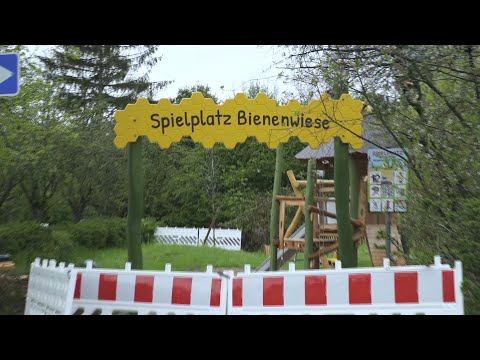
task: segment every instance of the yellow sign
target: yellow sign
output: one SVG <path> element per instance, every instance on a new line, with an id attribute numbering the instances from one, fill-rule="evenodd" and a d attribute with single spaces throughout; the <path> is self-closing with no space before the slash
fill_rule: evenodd
<path id="1" fill-rule="evenodd" d="M 123 148 L 130 142 L 135 142 L 138 136 L 145 136 L 152 142 L 157 142 L 161 148 L 168 148 L 172 143 L 179 142 L 183 136 L 190 136 L 193 141 L 202 143 L 205 148 L 212 148 L 215 143 L 223 143 L 226 148 L 233 148 L 238 143 L 244 142 L 247 137 L 254 136 L 260 142 L 266 143 L 269 148 L 276 148 L 279 143 L 287 143 L 290 137 L 295 137 L 312 148 L 318 148 L 320 144 L 329 142 L 333 137 L 339 137 L 343 143 L 349 143 L 355 149 L 362 148 L 362 139 L 356 135 L 362 135 L 362 113 L 363 103 L 358 100 L 353 100 L 350 95 L 342 95 L 339 100 L 334 100 L 327 94 L 323 94 L 318 100 L 314 100 L 304 107 L 296 99 L 283 106 L 262 92 L 254 99 L 248 99 L 242 92 L 232 98 L 217 106 L 211 98 L 205 98 L 200 92 L 194 92 L 190 98 L 185 98 L 178 104 L 173 104 L 167 99 L 162 99 L 156 104 L 150 104 L 147 99 L 140 99 L 134 104 L 128 104 L 124 110 L 115 111 L 116 124 L 114 129 L 116 136 L 114 143 L 117 148 Z"/>

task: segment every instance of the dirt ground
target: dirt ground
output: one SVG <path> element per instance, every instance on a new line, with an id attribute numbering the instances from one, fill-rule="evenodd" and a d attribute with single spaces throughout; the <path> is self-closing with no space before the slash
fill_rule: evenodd
<path id="1" fill-rule="evenodd" d="M 28 285 L 28 276 L 24 275 L 15 275 L 12 271 L 4 270 L 0 270 L 0 315 L 23 315 L 24 313 L 25 303 Z"/>

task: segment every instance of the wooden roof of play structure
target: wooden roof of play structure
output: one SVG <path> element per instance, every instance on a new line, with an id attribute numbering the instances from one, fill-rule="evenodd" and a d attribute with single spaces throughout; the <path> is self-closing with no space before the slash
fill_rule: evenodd
<path id="1" fill-rule="evenodd" d="M 377 144 L 387 148 L 398 147 L 398 145 L 391 136 L 386 131 L 382 124 L 371 116 L 366 116 L 362 122 L 363 132 L 362 136 L 367 139 L 371 140 Z M 307 160 L 311 158 L 318 159 L 326 159 L 334 157 L 334 144 L 333 139 L 328 143 L 324 143 L 317 149 L 313 149 L 308 146 L 295 155 L 295 158 L 302 160 Z M 359 150 L 348 150 L 352 154 L 367 154 L 369 148 L 378 148 L 378 147 L 364 140 L 363 147 Z"/>

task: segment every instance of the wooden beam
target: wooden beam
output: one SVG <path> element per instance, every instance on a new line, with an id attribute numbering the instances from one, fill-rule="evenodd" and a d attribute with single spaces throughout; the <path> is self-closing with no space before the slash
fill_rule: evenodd
<path id="1" fill-rule="evenodd" d="M 312 212 L 314 212 L 323 215 L 327 217 L 333 218 L 337 218 L 336 214 L 328 211 L 326 210 L 316 208 L 318 207 L 312 206 L 310 208 L 311 213 Z M 358 227 L 356 228 L 364 227 L 365 225 L 363 222 L 358 219 L 355 219 L 351 218 L 350 220 L 353 226 Z"/>
<path id="2" fill-rule="evenodd" d="M 297 228 L 299 223 L 301 219 L 303 219 L 304 214 L 303 213 L 303 205 L 299 205 L 295 214 L 295 215 L 287 229 L 284 236 L 286 238 L 290 237 Z"/>
<path id="3" fill-rule="evenodd" d="M 281 200 L 279 207 L 279 222 L 278 226 L 279 226 L 278 230 L 279 238 L 279 248 L 282 249 L 284 248 L 284 233 L 285 209 L 285 202 Z"/>
<path id="4" fill-rule="evenodd" d="M 366 217 L 368 212 L 367 207 L 367 177 L 365 177 L 365 178 L 361 180 L 359 185 L 360 189 L 359 193 L 358 214 L 358 219 L 362 221 L 362 222 L 366 224 Z"/>
<path id="5" fill-rule="evenodd" d="M 295 204 L 304 204 L 304 199 L 293 196 L 283 195 L 277 195 L 276 198 L 277 201 L 289 201 Z M 330 198 L 329 198 L 314 196 L 314 201 L 317 202 L 336 202 L 334 197 Z"/>
<path id="6" fill-rule="evenodd" d="M 350 219 L 353 226 L 357 228 L 365 227 L 365 224 L 361 221 L 358 219 Z"/>
<path id="7" fill-rule="evenodd" d="M 356 242 L 361 239 L 365 237 L 366 237 L 366 235 L 365 231 L 359 231 L 355 232 L 352 238 L 353 241 Z"/>
<path id="8" fill-rule="evenodd" d="M 312 259 L 336 250 L 338 249 L 338 241 L 337 243 L 320 249 L 311 255 L 310 256 L 309 258 Z M 359 233 L 355 235 L 357 236 L 353 236 L 352 239 L 353 244 L 354 244 L 364 237 L 362 233 Z"/>
<path id="9" fill-rule="evenodd" d="M 288 178 L 293 189 L 295 196 L 303 199 L 303 195 L 301 191 L 300 190 L 300 186 L 294 175 L 292 170 L 288 170 L 287 173 Z"/>
<path id="10" fill-rule="evenodd" d="M 319 191 L 321 193 L 333 193 L 335 192 L 335 188 L 333 187 L 327 187 L 323 188 L 320 188 Z"/>
<path id="11" fill-rule="evenodd" d="M 334 185 L 334 180 L 329 180 L 317 179 L 316 185 Z M 299 186 L 304 188 L 305 186 L 306 188 L 307 181 L 305 180 L 298 180 L 296 181 Z"/>
<path id="12" fill-rule="evenodd" d="M 309 258 L 312 259 L 336 250 L 338 249 L 338 241 L 337 243 L 320 249 L 311 255 L 310 256 Z"/>
<path id="13" fill-rule="evenodd" d="M 285 201 L 289 202 L 294 205 L 298 205 L 298 204 L 302 205 L 304 204 L 304 200 L 305 199 L 292 196 L 280 195 L 278 195 L 275 197 L 277 201 Z"/>
<path id="14" fill-rule="evenodd" d="M 336 202 L 334 197 L 330 198 L 322 197 L 314 197 L 314 200 L 317 202 Z"/>

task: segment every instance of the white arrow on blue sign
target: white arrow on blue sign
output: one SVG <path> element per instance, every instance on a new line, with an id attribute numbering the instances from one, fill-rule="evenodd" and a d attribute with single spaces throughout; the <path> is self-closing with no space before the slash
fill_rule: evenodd
<path id="1" fill-rule="evenodd" d="M 0 55 L 0 96 L 13 96 L 18 94 L 19 90 L 19 81 L 20 77 L 19 72 L 19 57 L 17 53 L 4 53 Z"/>

